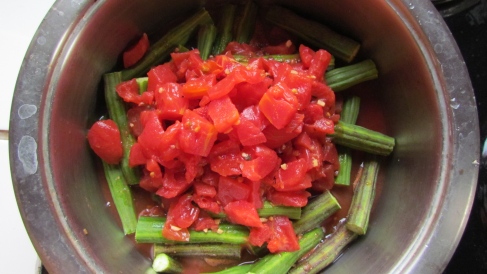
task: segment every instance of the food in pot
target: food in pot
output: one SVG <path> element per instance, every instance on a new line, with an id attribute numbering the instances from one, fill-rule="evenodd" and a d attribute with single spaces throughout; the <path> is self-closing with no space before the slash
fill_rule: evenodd
<path id="1" fill-rule="evenodd" d="M 152 243 L 153 272 L 193 272 L 221 270 L 226 273 L 310 273 L 319 271 L 331 263 L 345 246 L 359 235 L 365 234 L 375 193 L 380 157 L 392 153 L 395 139 L 381 133 L 355 125 L 360 105 L 360 96 L 335 93 L 364 81 L 377 78 L 377 70 L 372 59 L 350 64 L 359 50 L 359 44 L 318 23 L 304 18 L 283 7 L 266 7 L 261 10 L 250 0 L 243 6 L 225 5 L 219 17 L 212 17 L 205 9 L 198 11 L 149 47 L 146 33 L 123 54 L 125 69 L 104 75 L 106 101 L 109 118 L 98 121 L 89 129 L 88 142 L 102 161 L 110 191 L 126 234 L 135 233 L 136 244 Z M 132 192 L 136 189 L 143 189 L 150 205 L 138 215 Z M 337 213 L 341 208 L 350 207 L 347 218 L 338 221 Z M 341 201 L 333 193 L 340 192 L 354 193 Z M 357 174 L 357 184 L 351 184 L 352 168 Z M 335 227 L 336 232 L 324 230 Z"/>

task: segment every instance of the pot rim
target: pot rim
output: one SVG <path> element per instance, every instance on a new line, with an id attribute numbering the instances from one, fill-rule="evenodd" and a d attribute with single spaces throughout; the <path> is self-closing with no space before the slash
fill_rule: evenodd
<path id="1" fill-rule="evenodd" d="M 443 270 L 455 251 L 465 228 L 472 206 L 477 183 L 480 154 L 479 128 L 476 104 L 473 91 L 465 64 L 457 45 L 441 16 L 430 1 L 418 0 L 401 0 L 404 6 L 399 8 L 393 0 L 386 0 L 390 7 L 397 12 L 403 22 L 408 22 L 412 16 L 420 28 L 413 24 L 405 24 L 411 34 L 418 37 L 423 35 L 429 39 L 426 43 L 418 42 L 427 64 L 442 70 L 441 76 L 432 72 L 432 77 L 438 90 L 442 90 L 444 98 L 450 99 L 442 108 L 447 112 L 442 121 L 445 125 L 444 151 L 448 151 L 450 157 L 444 157 L 440 195 L 435 196 L 433 208 L 441 211 L 432 213 L 435 217 L 430 219 L 428 227 L 395 267 L 394 272 L 423 273 L 437 273 Z M 40 167 L 50 164 L 42 161 L 47 158 L 41 142 L 46 125 L 41 124 L 47 120 L 43 111 L 48 99 L 43 96 L 53 80 L 53 72 L 62 50 L 73 32 L 90 10 L 98 5 L 102 5 L 104 1 L 74 0 L 57 0 L 46 16 L 35 35 L 27 52 L 18 77 L 12 104 L 9 137 L 11 171 L 15 194 L 22 217 L 32 242 L 41 259 L 48 259 L 47 266 L 58 261 L 63 261 L 63 269 L 68 269 L 90 271 L 89 261 L 76 246 L 76 241 L 67 229 L 66 221 L 58 218 L 60 210 L 59 205 L 52 202 L 55 191 L 49 188 L 48 177 Z M 27 117 L 21 114 L 25 108 L 35 109 L 35 113 Z M 462 182 L 462 184 L 444 184 L 446 180 L 450 182 Z M 459 212 L 451 212 L 451 208 L 463 209 Z M 44 66 L 47 70 L 38 70 Z"/>

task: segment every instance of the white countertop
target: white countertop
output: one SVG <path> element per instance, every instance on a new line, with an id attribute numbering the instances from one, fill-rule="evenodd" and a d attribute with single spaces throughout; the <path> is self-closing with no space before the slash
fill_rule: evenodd
<path id="1" fill-rule="evenodd" d="M 17 77 L 24 55 L 37 28 L 55 0 L 22 0 L 20 1 L 3 1 L 0 5 L 0 36 L 3 40 L 0 44 L 0 50 L 2 57 L 0 64 L 0 75 L 2 75 L 2 84 L 0 106 L 0 131 L 8 131 L 10 112 L 10 107 Z M 36 272 L 37 255 L 27 235 L 20 216 L 14 195 L 10 173 L 8 149 L 8 140 L 0 140 L 0 174 L 3 178 L 0 182 L 0 215 L 3 221 L 0 227 L 0 251 L 1 273 L 12 273 L 27 274 Z"/>

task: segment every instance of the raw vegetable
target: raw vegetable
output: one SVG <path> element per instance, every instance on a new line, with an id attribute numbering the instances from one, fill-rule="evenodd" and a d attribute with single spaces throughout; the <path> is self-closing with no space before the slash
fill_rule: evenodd
<path id="1" fill-rule="evenodd" d="M 103 162 L 103 166 L 105 175 L 110 191 L 113 200 L 119 216 L 122 223 L 123 230 L 125 235 L 131 234 L 135 232 L 136 227 L 137 223 L 137 218 L 133 201 L 133 198 L 129 187 L 124 178 L 119 166 L 107 164 L 106 162 Z"/>
<path id="2" fill-rule="evenodd" d="M 184 270 L 181 264 L 166 254 L 162 253 L 160 253 L 155 256 L 152 264 L 152 268 L 155 272 L 160 273 L 180 273 Z"/>
<path id="3" fill-rule="evenodd" d="M 153 248 L 153 256 L 156 257 L 160 254 L 171 254 L 177 257 L 192 257 L 196 256 L 201 257 L 215 257 L 222 258 L 239 259 L 241 256 L 241 246 L 236 244 L 191 244 L 179 245 L 175 244 L 171 245 L 165 244 L 155 244 Z"/>
<path id="4" fill-rule="evenodd" d="M 296 14 L 292 11 L 283 7 L 277 6 L 272 6 L 267 13 L 266 19 L 272 23 L 282 28 L 287 30 L 300 37 L 310 44 L 310 45 L 328 50 L 334 56 L 350 63 L 355 57 L 360 47 L 359 43 L 349 38 L 339 34 L 327 27 L 317 22 L 307 19 Z"/>
<path id="5" fill-rule="evenodd" d="M 320 226 L 326 219 L 341 208 L 340 204 L 338 202 L 329 191 L 325 191 L 325 192 L 312 200 L 306 205 L 303 209 L 302 215 L 300 219 L 294 222 L 293 226 L 296 233 L 299 234 Z"/>
<path id="6" fill-rule="evenodd" d="M 338 229 L 326 238 L 323 243 L 318 244 L 311 254 L 299 263 L 289 271 L 289 274 L 305 274 L 318 273 L 327 266 L 334 262 L 338 257 L 346 246 L 355 239 L 357 238 L 357 234 L 356 234 L 351 231 L 349 231 L 343 224 L 338 227 Z"/>
<path id="7" fill-rule="evenodd" d="M 363 165 L 363 172 L 359 182 L 354 190 L 354 194 L 350 209 L 350 213 L 347 219 L 346 225 L 347 229 L 354 232 L 359 235 L 362 235 L 366 233 L 369 221 L 370 214 L 375 197 L 376 185 L 379 168 L 379 162 L 375 157 L 369 156 Z"/>
<path id="8" fill-rule="evenodd" d="M 216 243 L 239 244 L 243 244 L 247 243 L 249 231 L 246 227 L 230 224 L 222 224 L 217 225 L 215 230 L 206 230 L 197 231 L 193 229 L 189 230 L 190 238 L 190 243 Z M 139 243 L 169 243 L 174 244 L 179 242 L 173 241 L 167 239 L 162 236 L 161 232 L 165 224 L 165 218 L 161 217 L 149 217 L 141 216 L 138 221 L 135 234 L 135 240 Z"/>
<path id="9" fill-rule="evenodd" d="M 352 158 L 352 153 L 351 149 L 347 147 L 343 147 L 339 146 L 337 149 L 339 153 L 339 157 L 340 167 L 338 173 L 338 175 L 335 180 L 335 185 L 342 185 L 346 186 L 350 185 L 351 178 Z M 340 120 L 350 124 L 355 124 L 359 113 L 360 105 L 360 97 L 356 96 L 352 96 L 344 101 L 341 114 Z"/>

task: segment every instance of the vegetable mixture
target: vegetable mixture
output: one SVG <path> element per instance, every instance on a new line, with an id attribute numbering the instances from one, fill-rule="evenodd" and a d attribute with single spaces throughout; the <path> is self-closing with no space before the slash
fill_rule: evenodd
<path id="1" fill-rule="evenodd" d="M 102 161 L 107 181 L 125 234 L 134 234 L 137 244 L 153 243 L 151 272 L 197 272 L 201 270 L 184 264 L 184 258 L 200 257 L 223 273 L 314 273 L 331 264 L 344 247 L 359 235 L 365 234 L 374 197 L 380 158 L 391 153 L 394 146 L 394 139 L 381 133 L 355 125 L 360 105 L 360 97 L 334 94 L 361 82 L 377 78 L 377 70 L 372 59 L 350 64 L 359 50 L 359 44 L 314 21 L 309 20 L 285 8 L 276 6 L 259 9 L 251 0 L 240 7 L 227 3 L 216 18 L 203 9 L 181 23 L 152 45 L 146 33 L 138 41 L 123 52 L 123 70 L 105 74 L 105 96 L 109 119 L 102 119 L 92 124 L 87 137 L 91 148 Z M 348 217 L 335 225 L 335 231 L 325 231 L 322 224 L 342 207 L 330 190 L 335 187 L 355 188 Z M 140 187 L 150 193 L 159 206 L 158 213 L 137 215 L 131 191 Z M 351 184 L 352 156 L 355 150 L 363 150 L 356 185 Z"/>

